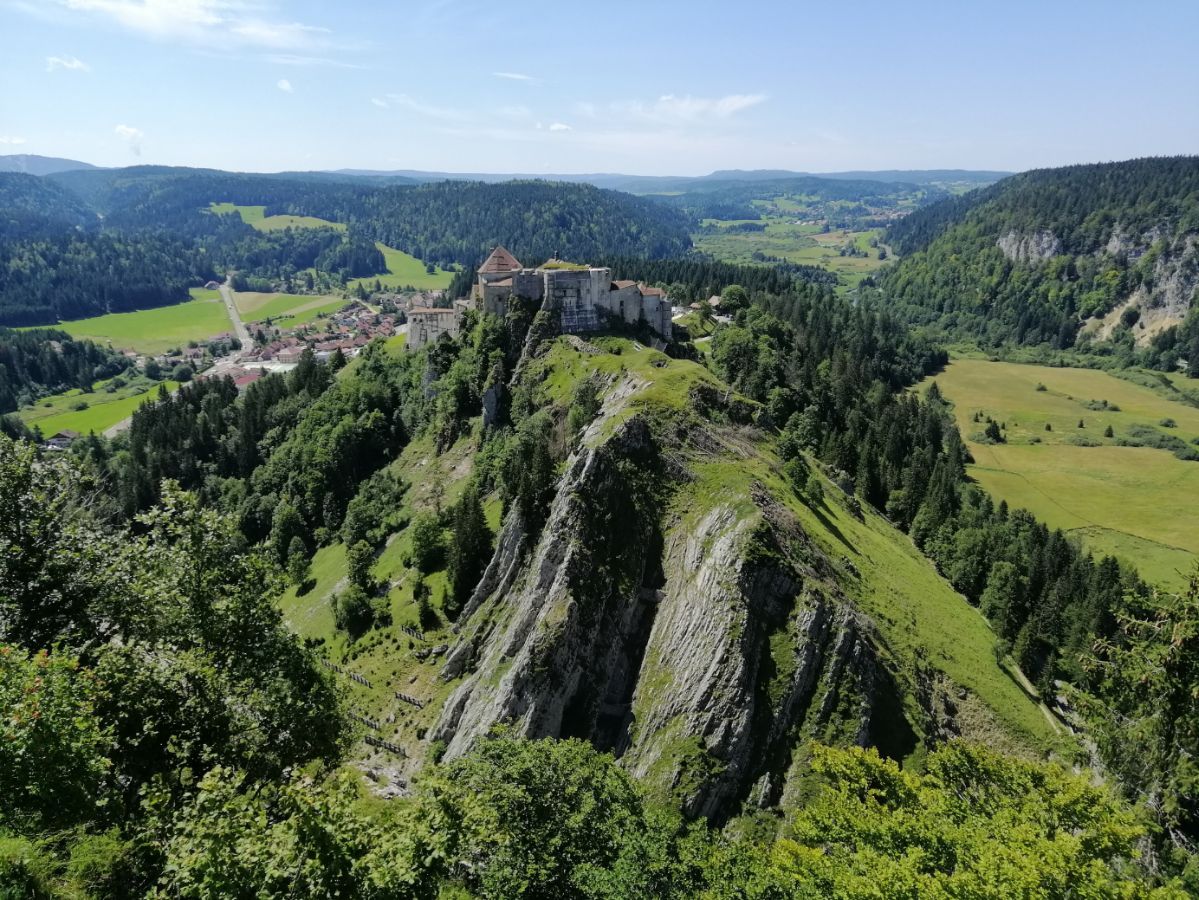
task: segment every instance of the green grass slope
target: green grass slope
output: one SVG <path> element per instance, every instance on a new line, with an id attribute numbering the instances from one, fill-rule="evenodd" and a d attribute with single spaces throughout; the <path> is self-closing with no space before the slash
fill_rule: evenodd
<path id="1" fill-rule="evenodd" d="M 347 299 L 326 295 L 304 295 L 281 293 L 247 292 L 235 292 L 234 299 L 239 312 L 246 323 L 262 322 L 268 319 L 287 319 L 286 326 L 303 324 L 319 316 L 334 312 L 347 304 Z"/>
<path id="2" fill-rule="evenodd" d="M 425 263 L 413 256 L 377 242 L 376 246 L 383 254 L 387 267 L 387 273 L 353 280 L 347 286 L 352 292 L 362 283 L 369 291 L 377 280 L 384 289 L 393 290 L 405 287 L 410 287 L 420 290 L 446 289 L 453 277 L 453 272 L 438 268 L 432 273 L 427 272 Z"/>
<path id="3" fill-rule="evenodd" d="M 310 216 L 282 215 L 265 216 L 265 206 L 255 206 L 237 205 L 229 202 L 219 203 L 213 202 L 209 208 L 212 213 L 220 215 L 238 214 L 244 222 L 261 231 L 271 231 L 289 228 L 316 228 L 327 227 L 342 231 L 346 230 L 345 224 Z"/>
<path id="4" fill-rule="evenodd" d="M 101 433 L 132 415 L 142 403 L 157 396 L 159 384 L 143 377 L 137 377 L 110 393 L 105 388 L 109 381 L 96 382 L 90 395 L 78 389 L 42 399 L 34 406 L 23 408 L 18 414 L 21 420 L 30 427 L 37 426 L 46 438 L 61 430 L 71 429 L 83 434 L 91 432 Z M 168 381 L 163 383 L 169 392 L 178 388 L 177 382 Z M 85 409 L 73 409 L 80 404 L 87 404 Z"/>

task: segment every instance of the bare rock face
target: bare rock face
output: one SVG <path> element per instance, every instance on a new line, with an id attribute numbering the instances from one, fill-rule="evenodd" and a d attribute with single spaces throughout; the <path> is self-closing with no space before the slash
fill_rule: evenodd
<path id="1" fill-rule="evenodd" d="M 493 579 L 497 589 L 487 598 L 471 597 L 462 642 L 451 652 L 451 676 L 473 662 L 474 670 L 448 701 L 431 737 L 446 741 L 446 758 L 459 756 L 496 724 L 509 723 L 519 736 L 589 736 L 595 729 L 601 700 L 637 665 L 634 637 L 652 606 L 642 599 L 642 583 L 652 544 L 653 519 L 637 507 L 648 499 L 641 472 L 652 470 L 656 456 L 647 426 L 639 419 L 632 419 L 601 446 L 572 455 L 537 545 L 517 578 L 505 579 L 498 571 L 509 568 L 500 557 L 512 558 L 514 533 L 502 533 L 497 558 L 485 574 L 480 591 Z"/>
<path id="2" fill-rule="evenodd" d="M 1189 312 L 1199 291 L 1199 236 L 1187 235 L 1160 246 L 1160 252 L 1153 264 L 1150 277 L 1141 282 L 1123 301 L 1101 319 L 1093 320 L 1087 330 L 1101 339 L 1111 339 L 1126 310 L 1137 309 L 1138 317 L 1132 331 L 1136 344 L 1147 346 L 1153 337 L 1170 327 L 1181 323 Z M 1150 232 L 1133 242 L 1117 228 L 1106 248 L 1108 253 L 1115 251 L 1131 259 L 1138 259 L 1146 253 L 1160 236 L 1158 232 Z"/>
<path id="3" fill-rule="evenodd" d="M 446 759 L 462 755 L 500 723 L 518 737 L 580 737 L 616 754 L 635 775 L 680 799 L 686 812 L 719 820 L 746 803 L 773 805 L 783 797 L 796 750 L 807 737 L 879 744 L 878 722 L 895 718 L 899 705 L 872 626 L 839 595 L 828 559 L 810 542 L 793 516 L 758 485 L 749 504 L 717 503 L 666 519 L 664 498 L 670 491 L 690 491 L 685 475 L 666 465 L 647 422 L 634 415 L 602 440 L 588 441 L 569 459 L 541 535 L 530 545 L 518 521 L 511 517 L 502 531 L 495 556 L 464 613 L 461 639 L 448 656 L 443 678 L 465 677 L 446 703 L 429 739 L 444 741 Z"/>
<path id="4" fill-rule="evenodd" d="M 1023 263 L 1037 263 L 1046 261 L 1062 252 L 1062 243 L 1052 232 L 1046 230 L 1026 234 L 1010 231 L 998 239 L 997 245 L 1007 258 L 1013 261 Z"/>

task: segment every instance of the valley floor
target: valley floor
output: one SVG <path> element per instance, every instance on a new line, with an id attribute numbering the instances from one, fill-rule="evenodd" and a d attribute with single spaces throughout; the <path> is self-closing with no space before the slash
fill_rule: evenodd
<path id="1" fill-rule="evenodd" d="M 1199 409 L 1167 400 L 1147 388 L 1096 370 L 1047 367 L 961 358 L 926 383 L 936 382 L 944 396 L 955 405 L 955 418 L 974 458 L 969 474 L 996 498 L 1031 511 L 1038 519 L 1081 539 L 1093 553 L 1114 555 L 1133 563 L 1146 579 L 1174 590 L 1183 587 L 1199 555 L 1199 462 L 1180 459 L 1167 449 L 1123 445 L 1150 433 L 1180 440 L 1194 449 L 1199 435 Z M 982 437 L 988 416 L 1004 426 L 1005 443 L 987 443 Z"/>

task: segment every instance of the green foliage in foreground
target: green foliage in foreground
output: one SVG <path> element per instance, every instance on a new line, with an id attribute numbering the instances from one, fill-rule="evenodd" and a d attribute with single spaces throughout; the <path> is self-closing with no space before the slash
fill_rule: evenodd
<path id="1" fill-rule="evenodd" d="M 931 755 L 925 774 L 909 774 L 871 750 L 811 747 L 820 786 L 808 804 L 783 827 L 783 838 L 765 840 L 714 831 L 649 803 L 634 780 L 610 757 L 579 741 L 523 741 L 499 737 L 462 759 L 437 767 L 420 782 L 414 798 L 371 815 L 346 776 L 322 784 L 304 780 L 247 789 L 238 773 L 217 769 L 204 780 L 196 803 L 174 827 L 158 897 L 312 897 L 433 898 L 455 888 L 478 898 L 707 898 L 872 897 L 969 898 L 996 897 L 1182 897 L 1181 887 L 1152 889 L 1140 879 L 1134 846 L 1144 831 L 1134 814 L 1105 791 L 1052 766 L 1014 761 L 976 747 L 952 743 Z"/>
<path id="2" fill-rule="evenodd" d="M 159 879 L 162 865 L 160 836 L 192 801 L 198 779 L 217 766 L 236 768 L 253 783 L 273 782 L 292 767 L 336 762 L 345 746 L 341 702 L 331 677 L 284 626 L 271 598 L 278 592 L 279 573 L 263 555 L 247 549 L 232 520 L 200 508 L 196 499 L 167 483 L 161 506 L 140 517 L 131 529 L 103 527 L 94 484 L 61 453 L 39 458 L 34 447 L 0 437 L 0 897 L 36 896 L 49 890 L 39 872 L 73 885 L 71 896 L 140 896 Z M 86 886 L 114 881 L 122 886 L 119 895 Z"/>

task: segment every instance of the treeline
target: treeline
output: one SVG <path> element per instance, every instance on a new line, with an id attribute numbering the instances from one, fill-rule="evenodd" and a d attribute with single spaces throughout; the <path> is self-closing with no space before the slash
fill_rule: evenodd
<path id="1" fill-rule="evenodd" d="M 181 302 L 189 298 L 188 288 L 217 277 L 211 263 L 186 240 L 166 235 L 125 236 L 114 233 L 71 233 L 51 238 L 16 242 L 0 239 L 0 325 L 17 326 L 53 324 L 59 320 L 82 318 L 109 313 L 156 307 Z"/>
<path id="2" fill-rule="evenodd" d="M 990 187 L 920 209 L 890 227 L 886 239 L 905 257 L 877 277 L 888 302 L 905 318 L 956 339 L 967 338 L 993 347 L 1005 343 L 1046 344 L 1058 349 L 1073 346 L 1083 320 L 1105 314 L 1138 289 L 1155 290 L 1159 264 L 1186 253 L 1186 236 L 1199 232 L 1199 157 L 1172 157 L 1034 171 L 1008 178 Z"/>
<path id="3" fill-rule="evenodd" d="M 265 232 L 253 230 L 212 248 L 221 269 L 235 269 L 242 278 L 264 279 L 282 284 L 286 288 L 299 283 L 298 274 L 308 269 L 331 274 L 343 283 L 350 278 L 364 277 L 387 271 L 385 259 L 373 242 L 354 231 L 344 232 L 330 228 L 289 228 Z"/>
<path id="4" fill-rule="evenodd" d="M 781 294 L 789 292 L 796 281 L 833 286 L 837 285 L 837 275 L 819 267 L 784 262 L 770 265 L 741 265 L 724 262 L 699 254 L 691 254 L 680 258 L 655 260 L 609 257 L 596 264 L 612 267 L 614 279 L 636 279 L 650 284 L 671 285 L 682 285 L 686 299 L 706 299 L 721 292 L 726 285 L 739 284 L 752 293 Z"/>
<path id="5" fill-rule="evenodd" d="M 778 178 L 738 179 L 706 178 L 686 185 L 681 192 L 652 195 L 654 202 L 683 211 L 695 224 L 707 218 L 727 220 L 756 220 L 761 218 L 761 211 L 754 201 L 771 200 L 781 196 L 800 196 L 811 207 L 836 220 L 838 225 L 850 225 L 881 210 L 897 208 L 901 200 L 914 200 L 924 204 L 948 195 L 945 191 L 934 186 L 872 180 L 834 179 L 811 176 L 791 176 Z"/>
<path id="6" fill-rule="evenodd" d="M 1140 353 L 1140 362 L 1146 366 L 1168 372 L 1177 370 L 1179 361 L 1187 361 L 1186 372 L 1192 378 L 1199 378 L 1199 303 L 1193 303 L 1192 308 L 1182 323 L 1162 331 L 1151 339 L 1149 347 Z"/>
<path id="7" fill-rule="evenodd" d="M 0 234 L 9 240 L 20 238 L 36 238 L 58 233 L 67 228 L 87 227 L 95 222 L 96 216 L 76 195 L 58 185 L 36 176 L 19 173 L 0 172 Z"/>
<path id="8" fill-rule="evenodd" d="M 915 343 L 890 316 L 868 308 L 853 308 L 840 301 L 797 296 L 760 300 L 739 325 L 716 332 L 711 359 L 720 374 L 739 390 L 766 404 L 772 419 L 782 425 L 782 450 L 789 463 L 802 467 L 801 449 L 817 456 L 850 493 L 861 497 L 911 534 L 955 587 L 982 608 L 1029 676 L 1049 696 L 1055 678 L 1082 679 L 1077 659 L 1097 639 L 1112 636 L 1116 612 L 1126 591 L 1144 595 L 1148 590 L 1133 572 L 1112 559 L 1092 560 L 1059 531 L 1050 531 L 1026 513 L 995 505 L 965 477 L 968 451 L 935 388 L 926 401 L 898 390 L 945 362 L 944 352 Z M 808 473 L 796 470 L 793 478 L 802 485 Z"/>
<path id="9" fill-rule="evenodd" d="M 587 261 L 609 256 L 660 258 L 682 255 L 690 248 L 686 216 L 649 201 L 587 185 L 526 182 L 495 184 L 448 182 L 418 186 L 312 175 L 267 176 L 136 166 L 130 169 L 71 171 L 41 179 L 18 175 L 0 183 L 0 220 L 9 224 L 0 238 L 0 324 L 22 326 L 176 303 L 187 298 L 187 289 L 236 270 L 247 285 L 257 288 L 308 289 L 310 269 L 344 282 L 386 271 L 385 259 L 374 245 L 377 240 L 445 268 L 476 265 L 496 243 L 504 243 L 535 264 L 553 255 Z M 235 215 L 212 215 L 212 202 L 265 206 L 267 214 L 311 215 L 347 225 L 347 231 L 322 228 L 258 232 Z"/>
<path id="10" fill-rule="evenodd" d="M 1063 253 L 1076 256 L 1101 251 L 1116 229 L 1136 239 L 1155 228 L 1174 233 L 1199 231 L 1199 156 L 1175 156 L 1036 170 L 1012 176 L 984 189 L 926 207 L 893 224 L 887 237 L 904 256 L 924 249 L 941 234 L 967 220 L 976 223 L 980 230 L 996 236 L 1011 229 L 1021 234 L 1048 230 L 1061 242 Z"/>
<path id="11" fill-rule="evenodd" d="M 88 341 L 77 341 L 65 332 L 54 330 L 17 331 L 0 327 L 0 414 L 11 412 L 42 397 L 76 388 L 90 392 L 95 381 L 115 376 L 131 367 L 131 362 L 121 355 Z"/>

